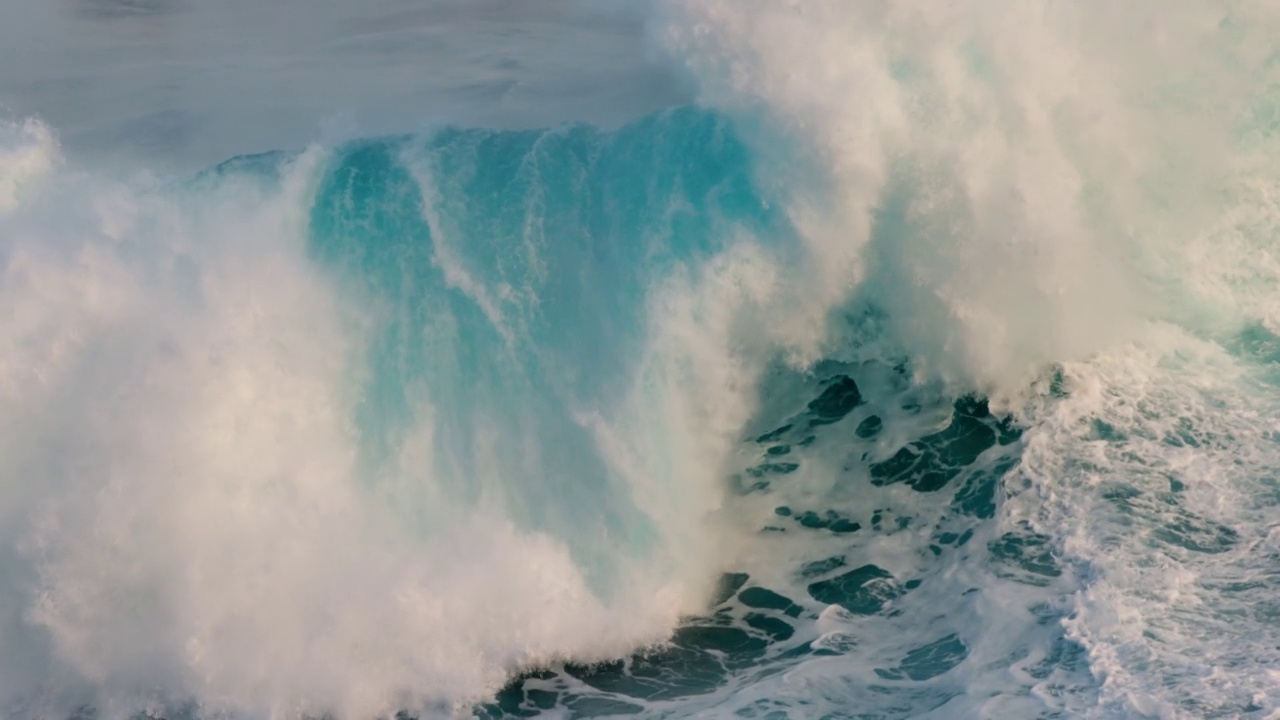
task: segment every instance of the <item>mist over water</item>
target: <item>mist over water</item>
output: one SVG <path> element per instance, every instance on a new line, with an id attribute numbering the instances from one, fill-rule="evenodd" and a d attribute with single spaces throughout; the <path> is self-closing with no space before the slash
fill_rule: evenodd
<path id="1" fill-rule="evenodd" d="M 1277 11 L 1264 2 L 1009 2 L 677 0 L 630 5 L 580 2 L 272 5 L 87 0 L 0 9 L 0 101 L 13 115 L 0 126 L 0 589 L 0 697 L 8 717 L 376 717 L 404 711 L 418 717 L 1269 717 L 1280 709 L 1274 666 L 1280 329 L 1275 241 Z"/>
<path id="2" fill-rule="evenodd" d="M 613 126 L 652 110 L 686 101 L 689 92 L 666 66 L 646 53 L 642 12 L 620 3 L 561 0 L 515 3 L 493 0 L 411 2 L 386 0 L 355 4 L 340 1 L 259 3 L 236 0 L 207 3 L 184 0 L 19 0 L 0 9 L 0 57 L 9 69 L 0 80 L 0 110 L 18 118 L 37 115 L 57 129 L 64 144 L 80 161 L 103 157 L 135 168 L 141 159 L 157 170 L 191 172 L 241 153 L 303 148 L 310 144 L 439 127 L 448 124 L 530 128 L 577 120 Z"/>

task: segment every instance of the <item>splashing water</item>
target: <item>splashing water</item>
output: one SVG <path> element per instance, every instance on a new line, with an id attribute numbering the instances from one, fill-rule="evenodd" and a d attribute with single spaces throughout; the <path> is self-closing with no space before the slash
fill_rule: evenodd
<path id="1" fill-rule="evenodd" d="M 698 99 L 607 130 L 579 123 L 529 131 L 458 127 L 237 157 L 192 176 L 113 175 L 62 152 L 55 131 L 34 118 L 0 128 L 0 630 L 0 696 L 10 717 L 271 716 L 570 717 L 1267 717 L 1280 709 L 1275 620 L 1280 412 L 1275 241 L 1277 10 L 1252 2 L 1010 2 L 670 0 L 646 6 L 651 44 L 698 88 Z"/>

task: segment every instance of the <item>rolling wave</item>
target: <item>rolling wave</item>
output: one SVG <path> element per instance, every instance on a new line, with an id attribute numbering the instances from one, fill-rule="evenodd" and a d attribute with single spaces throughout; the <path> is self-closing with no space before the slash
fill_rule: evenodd
<path id="1" fill-rule="evenodd" d="M 0 662 L 0 693 L 9 716 L 413 716 L 1052 717 L 1265 717 L 1280 706 L 1274 667 L 1280 416 L 1275 255 L 1275 13 L 1260 3 L 980 3 L 672 0 L 652 6 L 651 35 L 700 87 L 699 104 L 658 111 L 612 131 L 575 123 L 544 130 L 447 129 L 234 158 L 189 178 L 121 177 L 63 156 L 54 131 L 35 119 L 0 126 Z"/>

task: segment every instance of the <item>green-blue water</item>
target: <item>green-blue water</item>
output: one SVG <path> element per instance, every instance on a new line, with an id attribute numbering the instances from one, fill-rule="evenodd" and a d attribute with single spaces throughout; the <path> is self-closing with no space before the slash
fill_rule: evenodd
<path id="1" fill-rule="evenodd" d="M 654 0 L 630 7 L 565 3 L 329 3 L 305 13 L 96 0 L 61 9 L 21 5 L 0 11 L 0 48 L 26 48 L 0 89 L 23 115 L 0 123 L 0 717 L 20 718 L 518 718 L 1269 718 L 1280 709 L 1280 610 L 1280 422 L 1275 105 L 1277 16 L 1263 5 L 1213 0 L 1055 3 Z M 94 73 L 116 91 L 79 93 Z M 361 111 L 317 110 L 325 97 Z"/>

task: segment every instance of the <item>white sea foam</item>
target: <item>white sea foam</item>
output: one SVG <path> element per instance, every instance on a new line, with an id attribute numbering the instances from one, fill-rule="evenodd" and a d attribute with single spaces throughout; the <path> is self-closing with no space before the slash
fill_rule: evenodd
<path id="1" fill-rule="evenodd" d="M 827 341 L 849 336 L 808 331 L 852 300 L 885 309 L 888 344 L 912 358 L 917 384 L 988 393 L 1030 426 L 1023 468 L 1008 481 L 999 528 L 1027 522 L 1051 539 L 1064 572 L 1080 575 L 1026 601 L 1072 609 L 1064 627 L 1083 646 L 1102 693 L 1043 682 L 1032 692 L 1050 707 L 1103 717 L 1186 717 L 1276 710 L 1275 683 L 1267 668 L 1274 643 L 1267 612 L 1256 607 L 1270 585 L 1268 542 L 1278 515 L 1272 485 L 1275 388 L 1267 339 L 1276 327 L 1274 80 L 1271 43 L 1280 15 L 1266 3 L 1113 3 L 731 2 L 676 0 L 663 5 L 662 41 L 698 78 L 704 101 L 734 113 L 761 151 L 761 183 L 775 188 L 808 246 L 795 279 L 782 276 L 778 296 L 793 295 L 796 358 L 833 354 Z M 1002 586 L 989 578 L 983 589 L 1000 612 L 978 612 L 968 638 L 1013 632 Z M 816 450 L 801 452 L 800 483 L 812 494 L 839 475 Z M 812 672 L 857 704 L 859 670 L 804 666 Z M 873 657 L 897 642 L 862 628 L 859 657 Z M 1047 394 L 1049 371 L 1064 362 L 1066 400 Z M 980 710 L 955 700 L 938 711 L 943 718 Z M 1265 350 L 1240 351 L 1252 323 Z M 834 354 L 865 360 L 879 351 L 846 347 Z M 978 674 L 968 692 L 997 679 Z M 807 685 L 793 697 L 828 695 Z M 794 488 L 772 502 L 807 497 Z M 760 696 L 792 694 L 771 685 Z"/>
<path id="2" fill-rule="evenodd" d="M 1194 2 L 1171 12 L 1165 3 L 982 3 L 872 2 L 738 3 L 690 0 L 666 3 L 662 39 L 699 80 L 705 102 L 737 112 L 747 128 L 761 126 L 764 183 L 775 186 L 810 246 L 797 325 L 849 298 L 855 286 L 890 312 L 892 330 L 928 376 L 944 378 L 962 388 L 995 391 L 1021 386 L 1047 362 L 1085 358 L 1128 335 L 1137 321 L 1163 313 L 1166 288 L 1146 282 L 1174 262 L 1221 212 L 1221 180 L 1237 162 L 1233 134 L 1261 82 L 1267 29 L 1276 17 L 1266 6 Z"/>
<path id="3" fill-rule="evenodd" d="M 33 120 L 0 130 L 0 539 L 0 689 L 19 715 L 56 714 L 88 701 L 111 717 L 175 699 L 257 716 L 330 711 L 349 718 L 413 707 L 458 714 L 522 666 L 567 657 L 601 660 L 665 638 L 681 613 L 697 610 L 717 570 L 748 569 L 757 582 L 804 596 L 796 565 L 837 553 L 925 582 L 888 620 L 827 610 L 797 633 L 845 654 L 691 700 L 684 711 L 729 712 L 760 701 L 834 710 L 882 701 L 942 717 L 1058 711 L 1107 717 L 1274 711 L 1280 698 L 1267 664 L 1276 646 L 1269 606 L 1275 550 L 1274 418 L 1280 399 L 1263 345 L 1277 328 L 1272 98 L 1262 92 L 1277 12 L 1264 3 L 1009 2 L 670 0 L 652 16 L 656 43 L 690 69 L 706 102 L 730 113 L 758 156 L 759 184 L 785 209 L 801 245 L 745 236 L 705 263 L 683 264 L 648 291 L 644 349 L 618 407 L 583 407 L 578 415 L 620 487 L 657 530 L 659 551 L 618 561 L 616 592 L 597 593 L 564 539 L 513 521 L 502 487 L 521 481 L 484 453 L 508 440 L 477 431 L 475 478 L 435 477 L 437 428 L 456 420 L 428 392 L 411 393 L 414 418 L 383 494 L 362 477 L 353 411 L 371 314 L 306 254 L 306 211 L 324 151 L 291 161 L 281 187 L 244 176 L 184 189 L 66 169 L 50 130 Z M 962 548 L 937 561 L 928 548 L 950 502 L 900 485 L 868 489 L 867 464 L 946 423 L 954 393 L 988 392 L 1026 424 L 1024 464 L 1002 487 L 1000 514 Z M 829 442 L 794 451 L 804 465 L 774 496 L 726 499 L 721 478 L 745 457 L 740 435 L 755 417 L 800 410 L 818 389 L 809 371 L 830 356 L 846 361 L 888 429 L 863 458 Z M 757 528 L 781 502 L 849 511 L 888 506 L 917 525 L 861 539 L 761 536 Z M 868 690 L 905 652 L 953 634 L 966 646 L 965 662 L 919 687 L 897 679 L 905 701 Z M 1027 526 L 1048 538 L 1059 574 L 1039 585 L 1006 581 L 985 548 Z M 442 244 L 435 262 L 509 339 L 504 290 L 478 277 Z M 1084 650 L 1086 668 L 1039 670 L 1064 634 Z M 875 343 L 842 327 L 844 310 L 885 312 Z M 913 381 L 896 380 L 859 361 L 910 358 Z M 460 502 L 448 489 L 459 482 L 485 489 L 477 502 Z M 1044 392 L 1056 363 L 1067 398 Z M 438 224 L 430 229 L 451 244 L 468 240 Z M 1256 325 L 1262 341 L 1241 344 L 1241 332 Z M 556 448 L 520 447 L 531 458 Z"/>
<path id="4" fill-rule="evenodd" d="M 619 566 L 625 589 L 608 603 L 598 598 L 560 540 L 513 525 L 500 506 L 455 505 L 430 474 L 432 408 L 426 398 L 403 466 L 437 523 L 430 528 L 405 526 L 407 509 L 388 505 L 361 480 L 351 416 L 366 318 L 344 300 L 304 250 L 306 211 L 322 152 L 292 162 L 281 190 L 249 177 L 205 187 L 199 192 L 106 183 L 68 172 L 29 192 L 0 222 L 4 348 L 0 370 L 4 456 L 0 529 L 6 541 L 0 688 L 19 714 L 64 714 L 85 701 L 112 717 L 148 705 L 197 700 L 204 710 L 288 716 L 306 709 L 356 717 L 426 704 L 442 712 L 493 691 L 520 666 L 565 656 L 602 659 L 663 638 L 681 610 L 696 607 L 699 597 L 644 567 Z M 29 132 L 38 148 L 46 134 Z"/>

